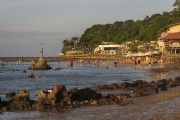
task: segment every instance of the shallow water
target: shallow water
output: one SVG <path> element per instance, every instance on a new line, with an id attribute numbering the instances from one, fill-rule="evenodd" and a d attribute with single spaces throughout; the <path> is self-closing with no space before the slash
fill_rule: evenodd
<path id="1" fill-rule="evenodd" d="M 64 69 L 58 70 L 27 70 L 31 63 L 22 63 L 18 66 L 14 63 L 10 63 L 10 65 L 0 67 L 0 97 L 5 100 L 5 93 L 13 91 L 17 92 L 18 91 L 22 89 L 23 89 L 27 90 L 30 94 L 30 98 L 35 100 L 35 95 L 37 95 L 38 91 L 41 90 L 49 89 L 53 86 L 51 85 L 60 84 L 64 84 L 66 87 L 68 89 L 76 87 L 78 88 L 82 88 L 103 84 L 120 83 L 124 81 L 122 80 L 127 80 L 131 82 L 131 81 L 140 79 L 142 80 L 146 80 L 150 81 L 152 79 L 151 78 L 145 75 L 150 71 L 147 69 L 135 69 L 132 67 L 117 67 L 109 66 L 108 70 L 105 66 L 92 66 L 91 64 L 87 64 L 85 63 L 81 65 L 77 63 L 76 62 L 73 68 L 67 68 L 65 65 L 69 62 L 63 62 L 61 67 Z M 27 77 L 32 73 L 36 74 L 39 76 L 45 76 L 45 78 L 41 78 L 33 79 Z M 53 67 L 58 67 L 58 63 L 56 62 L 50 62 L 49 65 Z M 27 73 L 22 73 L 23 69 L 27 71 Z"/>
<path id="2" fill-rule="evenodd" d="M 0 96 L 4 101 L 5 99 L 5 93 L 13 91 L 17 92 L 22 89 L 23 89 L 27 90 L 30 94 L 30 99 L 32 99 L 36 100 L 36 94 L 37 96 L 39 90 L 42 90 L 49 89 L 55 84 L 64 84 L 68 90 L 69 89 L 74 88 L 74 87 L 81 88 L 89 87 L 101 84 L 105 84 L 118 83 L 124 82 L 124 80 L 131 82 L 139 79 L 144 80 L 151 81 L 152 79 L 146 75 L 144 75 L 149 73 L 149 69 L 136 69 L 131 66 L 133 65 L 127 65 L 123 67 L 118 67 L 110 66 L 109 65 L 108 70 L 106 66 L 92 66 L 91 64 L 85 63 L 81 65 L 77 63 L 75 63 L 73 68 L 67 68 L 66 66 L 68 62 L 64 61 L 60 67 L 64 68 L 60 70 L 27 70 L 31 63 L 25 62 L 27 63 L 22 63 L 18 66 L 14 63 L 10 63 L 10 65 L 4 66 L 0 66 Z M 48 113 L 41 113 L 34 111 L 32 112 L 8 112 L 3 115 L 0 116 L 1 120 L 31 120 L 34 118 L 38 120 L 48 120 L 53 119 L 63 118 L 64 115 L 67 116 L 66 119 L 72 119 L 75 114 L 72 111 L 68 117 L 68 112 L 65 112 L 65 114 Z M 93 114 L 79 115 L 81 116 L 73 119 L 78 119 L 82 118 L 82 120 L 87 119 L 91 119 L 98 114 L 94 113 L 91 113 Z M 27 77 L 32 73 L 36 74 L 40 76 L 45 76 L 45 78 L 32 79 Z M 49 65 L 53 67 L 59 67 L 57 62 L 50 62 Z M 81 108 L 83 109 L 76 109 L 80 112 L 79 113 L 83 112 L 86 108 Z M 22 73 L 23 69 L 27 71 L 27 73 Z M 108 111 L 105 116 L 108 116 Z M 97 109 L 103 109 L 104 107 L 100 108 Z M 55 118 L 53 114 L 55 114 Z M 73 111 L 76 110 L 75 108 Z"/>

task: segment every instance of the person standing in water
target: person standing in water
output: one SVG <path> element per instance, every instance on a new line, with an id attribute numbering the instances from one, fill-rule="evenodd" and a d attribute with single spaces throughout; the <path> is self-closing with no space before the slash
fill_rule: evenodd
<path id="1" fill-rule="evenodd" d="M 72 68 L 73 66 L 73 60 L 71 60 L 69 66 L 70 67 Z"/>
<path id="2" fill-rule="evenodd" d="M 117 67 L 117 63 L 115 59 L 114 64 L 114 66 Z"/>

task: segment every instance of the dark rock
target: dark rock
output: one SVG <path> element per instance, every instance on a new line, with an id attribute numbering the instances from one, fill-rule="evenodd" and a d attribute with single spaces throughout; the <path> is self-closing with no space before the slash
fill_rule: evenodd
<path id="1" fill-rule="evenodd" d="M 157 94 L 158 92 L 158 87 L 157 89 L 154 85 L 148 84 L 144 84 L 146 85 L 142 85 L 138 87 L 134 88 L 133 92 L 135 97 L 145 96 L 150 95 Z"/>
<path id="2" fill-rule="evenodd" d="M 119 85 L 116 83 L 112 83 L 110 86 L 111 91 L 112 90 L 116 90 L 119 89 Z"/>
<path id="3" fill-rule="evenodd" d="M 155 81 L 151 81 L 150 83 L 155 84 Z"/>
<path id="4" fill-rule="evenodd" d="M 131 87 L 131 84 L 127 82 L 124 82 L 120 84 L 119 87 L 121 89 L 126 89 Z"/>
<path id="5" fill-rule="evenodd" d="M 167 79 L 161 79 L 163 80 L 159 80 L 155 83 L 158 88 L 165 87 L 167 84 Z"/>
<path id="6" fill-rule="evenodd" d="M 111 94 L 109 94 L 104 98 L 112 100 L 117 100 L 118 99 L 115 95 Z"/>
<path id="7" fill-rule="evenodd" d="M 175 87 L 176 85 L 173 81 L 172 79 L 164 79 L 160 80 L 159 79 L 156 83 L 155 81 L 155 85 L 158 89 L 159 87 L 159 90 L 164 91 L 162 90 L 167 90 L 167 88 Z"/>
<path id="8" fill-rule="evenodd" d="M 35 101 L 31 100 L 29 100 L 29 93 L 27 91 L 23 90 L 20 91 L 15 95 L 13 97 L 10 101 L 7 102 L 7 106 L 5 106 L 9 109 L 7 110 L 31 110 L 32 109 L 32 105 L 35 104 Z"/>
<path id="9" fill-rule="evenodd" d="M 126 93 L 122 93 L 118 95 L 118 97 L 117 95 L 118 99 L 122 99 L 120 100 L 125 99 L 131 98 L 130 94 Z"/>
<path id="10" fill-rule="evenodd" d="M 41 105 L 47 105 L 45 106 L 50 105 L 54 105 L 59 104 L 63 105 L 63 103 L 68 103 L 70 101 L 68 92 L 65 87 L 64 85 L 61 85 L 57 84 L 59 85 L 54 85 L 52 89 L 51 90 L 47 90 L 45 91 L 41 90 L 38 94 L 38 103 L 41 107 Z"/>
<path id="11" fill-rule="evenodd" d="M 133 81 L 131 84 L 131 87 L 139 87 L 145 84 L 148 84 L 148 82 L 141 80 L 135 80 L 137 81 Z"/>
<path id="12" fill-rule="evenodd" d="M 110 90 L 110 86 L 108 85 L 103 85 L 102 86 L 98 86 L 97 85 L 96 90 Z"/>
<path id="13" fill-rule="evenodd" d="M 16 94 L 15 92 L 8 92 L 10 93 L 6 93 L 6 98 L 9 99 L 13 98 Z"/>
<path id="14" fill-rule="evenodd" d="M 99 93 L 89 88 L 81 89 L 79 89 L 75 88 L 68 91 L 66 89 L 64 85 L 59 85 L 59 84 L 53 86 L 52 89 L 48 90 L 41 90 L 38 94 L 38 100 L 37 102 L 29 99 L 29 94 L 27 91 L 23 90 L 19 91 L 20 92 L 14 95 L 13 91 L 11 94 L 8 95 L 12 97 L 9 101 L 5 102 L 2 103 L 0 100 L 0 110 L 3 104 L 3 109 L 4 107 L 7 111 L 20 110 L 30 110 L 49 111 L 62 111 L 78 107 L 89 106 L 109 105 L 122 105 L 129 104 L 128 99 L 131 96 L 128 94 L 120 94 L 118 97 L 114 95 L 110 94 L 104 97 Z M 116 84 L 112 84 L 112 89 L 117 89 L 119 86 Z"/>
<path id="15" fill-rule="evenodd" d="M 69 91 L 71 95 L 71 97 L 70 97 L 72 101 L 81 101 L 93 99 L 99 99 L 103 96 L 101 94 L 96 92 L 96 91 L 89 89 L 91 88 L 79 89 L 75 89 L 77 88 L 73 89 L 69 90 Z"/>
<path id="16" fill-rule="evenodd" d="M 180 85 L 180 77 L 179 76 L 174 79 L 174 83 L 177 87 L 178 86 Z"/>
<path id="17" fill-rule="evenodd" d="M 169 88 L 177 86 L 176 85 L 173 81 L 172 79 L 168 79 L 167 82 L 167 83 L 166 87 Z"/>
<path id="18" fill-rule="evenodd" d="M 32 72 L 29 76 L 29 78 L 35 78 L 35 76 Z"/>
<path id="19" fill-rule="evenodd" d="M 22 73 L 26 73 L 26 70 L 23 70 Z"/>

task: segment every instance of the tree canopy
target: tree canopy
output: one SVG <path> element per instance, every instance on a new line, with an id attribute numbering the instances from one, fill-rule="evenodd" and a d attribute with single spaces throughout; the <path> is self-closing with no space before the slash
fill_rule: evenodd
<path id="1" fill-rule="evenodd" d="M 180 0 L 176 0 L 174 4 L 172 5 L 176 8 L 174 9 L 180 11 Z"/>

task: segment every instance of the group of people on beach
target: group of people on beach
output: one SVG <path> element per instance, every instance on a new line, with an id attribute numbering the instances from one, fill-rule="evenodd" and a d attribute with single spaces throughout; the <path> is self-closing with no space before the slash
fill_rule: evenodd
<path id="1" fill-rule="evenodd" d="M 162 59 L 151 58 L 151 57 L 147 59 L 144 59 L 140 57 L 135 58 L 137 57 L 133 58 L 132 59 L 133 63 L 134 61 L 134 66 L 135 68 L 139 68 L 140 66 L 141 64 L 142 66 L 141 62 L 143 62 L 144 67 L 147 63 L 148 65 L 149 66 L 147 67 L 152 68 L 152 64 L 159 63 L 159 68 L 163 68 L 164 67 L 163 64 L 163 59 L 161 58 Z"/>
<path id="2" fill-rule="evenodd" d="M 159 65 L 159 68 L 163 68 L 164 66 L 163 67 L 164 60 L 159 57 L 127 57 L 129 58 L 123 57 L 119 57 L 121 58 L 117 58 L 114 60 L 101 60 L 97 59 L 93 60 L 88 60 L 86 61 L 82 59 L 77 60 L 76 63 L 79 63 L 80 65 L 87 64 L 92 64 L 94 66 L 106 66 L 104 67 L 109 68 L 109 66 L 120 67 L 121 67 L 125 65 L 134 65 L 135 68 L 151 68 L 155 66 L 158 67 Z M 69 68 L 73 68 L 74 64 L 74 60 L 69 60 L 68 64 L 67 62 L 67 67 Z M 59 61 L 58 64 L 59 65 L 60 65 Z M 62 62 L 61 65 L 63 65 Z"/>

